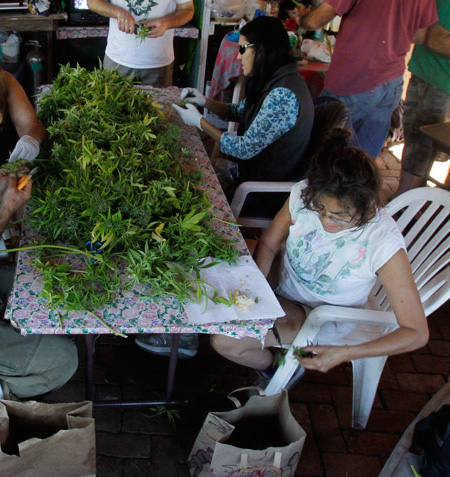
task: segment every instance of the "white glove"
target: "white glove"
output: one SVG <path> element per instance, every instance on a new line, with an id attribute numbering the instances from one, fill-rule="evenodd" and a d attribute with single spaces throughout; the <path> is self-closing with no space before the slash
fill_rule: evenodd
<path id="1" fill-rule="evenodd" d="M 206 102 L 206 99 L 204 95 L 200 93 L 200 91 L 194 88 L 185 88 L 181 91 L 180 98 L 183 100 L 188 103 L 191 103 L 196 104 L 199 106 L 204 106 Z"/>
<path id="2" fill-rule="evenodd" d="M 31 161 L 36 158 L 39 153 L 40 148 L 39 143 L 36 139 L 28 135 L 24 135 L 18 140 L 14 149 L 10 156 L 9 161 L 11 163 L 18 161 L 20 159 L 24 159 L 28 161 Z"/>
<path id="3" fill-rule="evenodd" d="M 173 103 L 172 106 L 180 115 L 182 119 L 186 125 L 194 126 L 201 130 L 202 130 L 201 125 L 201 120 L 203 117 L 196 108 L 193 104 L 187 104 L 185 108 L 179 106 Z"/>

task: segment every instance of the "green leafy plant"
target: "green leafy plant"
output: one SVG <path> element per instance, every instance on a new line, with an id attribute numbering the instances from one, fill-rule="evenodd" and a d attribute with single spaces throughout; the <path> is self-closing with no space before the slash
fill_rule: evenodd
<path id="1" fill-rule="evenodd" d="M 44 286 L 42 294 L 50 308 L 72 311 L 85 310 L 97 317 L 95 310 L 108 304 L 124 289 L 139 284 L 145 287 L 145 295 L 154 298 L 171 295 L 182 301 L 199 299 L 203 296 L 220 303 L 220 298 L 212 289 L 208 298 L 208 286 L 200 281 L 201 259 L 209 256 L 232 263 L 239 255 L 233 243 L 219 235 L 213 226 L 215 219 L 208 196 L 196 185 L 201 183 L 201 172 L 180 166 L 189 152 L 178 143 L 179 129 L 167 121 L 161 107 L 148 93 L 134 87 L 133 82 L 113 70 L 98 69 L 90 72 L 80 67 L 73 68 L 62 66 L 51 90 L 42 97 L 39 104 L 39 118 L 45 124 L 50 135 L 49 145 L 35 162 L 39 168 L 33 189 L 31 214 L 27 217 L 33 229 L 43 238 L 39 244 L 28 247 L 41 249 L 33 264 L 42 274 Z"/>
<path id="2" fill-rule="evenodd" d="M 296 359 L 306 358 L 310 358 L 314 357 L 314 354 L 310 352 L 305 351 L 303 348 L 299 347 L 293 347 L 293 354 Z M 286 360 L 286 350 L 282 351 L 280 351 L 275 354 L 274 358 L 274 362 L 273 362 L 275 366 L 282 366 L 285 364 Z M 311 345 L 314 343 L 308 341 L 307 346 Z"/>
<path id="3" fill-rule="evenodd" d="M 137 36 L 141 41 L 141 42 L 145 40 L 145 39 L 149 33 L 153 28 L 154 27 L 148 27 L 143 25 L 139 25 L 138 27 Z"/>
<path id="4" fill-rule="evenodd" d="M 180 415 L 178 410 L 169 408 L 163 405 L 158 405 L 158 406 L 150 408 L 149 408 L 154 414 L 150 415 L 143 413 L 142 413 L 146 418 L 150 419 L 159 416 L 163 416 L 165 415 L 171 424 L 175 427 L 176 427 L 176 419 L 180 419 Z"/>

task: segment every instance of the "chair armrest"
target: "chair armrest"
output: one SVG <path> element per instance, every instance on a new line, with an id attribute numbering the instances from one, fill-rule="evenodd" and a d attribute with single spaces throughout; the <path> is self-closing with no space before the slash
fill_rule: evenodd
<path id="1" fill-rule="evenodd" d="M 237 188 L 234 194 L 231 204 L 231 209 L 236 219 L 240 216 L 240 213 L 244 204 L 248 194 L 254 192 L 289 192 L 294 184 L 294 182 L 270 182 L 248 181 L 240 184 Z"/>
<path id="2" fill-rule="evenodd" d="M 355 308 L 330 305 L 321 305 L 310 312 L 296 337 L 291 345 L 298 347 L 302 347 L 306 346 L 308 342 L 314 341 L 322 325 L 326 322 L 340 322 L 355 323 L 383 327 L 398 327 L 397 321 L 393 312 L 388 312 Z"/>

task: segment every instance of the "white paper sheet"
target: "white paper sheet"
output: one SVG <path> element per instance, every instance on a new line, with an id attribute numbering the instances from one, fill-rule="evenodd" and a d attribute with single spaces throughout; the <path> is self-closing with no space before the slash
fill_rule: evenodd
<path id="1" fill-rule="evenodd" d="M 201 271 L 201 278 L 218 290 L 220 297 L 228 298 L 230 292 L 233 293 L 237 290 L 256 301 L 246 312 L 235 305 L 229 307 L 223 304 L 215 304 L 209 301 L 205 312 L 205 298 L 199 303 L 190 303 L 183 305 L 190 321 L 195 324 L 220 323 L 237 320 L 254 320 L 266 318 L 275 319 L 285 314 L 266 279 L 250 256 L 241 256 L 235 265 L 223 262 Z M 209 295 L 213 296 L 213 290 L 211 289 Z M 209 259 L 206 263 L 211 263 Z"/>

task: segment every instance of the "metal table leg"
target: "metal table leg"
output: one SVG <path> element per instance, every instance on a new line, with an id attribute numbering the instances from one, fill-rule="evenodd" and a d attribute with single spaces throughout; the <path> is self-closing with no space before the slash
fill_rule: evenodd
<path id="1" fill-rule="evenodd" d="M 172 396 L 174 385 L 178 354 L 178 349 L 181 337 L 180 334 L 174 334 L 172 342 L 171 353 L 169 361 L 165 400 L 137 401 L 115 401 L 111 400 L 105 401 L 94 401 L 95 391 L 93 376 L 95 352 L 95 340 L 100 336 L 91 334 L 85 335 L 86 345 L 86 378 L 85 393 L 86 399 L 92 401 L 94 407 L 144 407 L 161 405 L 182 407 L 186 405 L 188 401 L 176 401 L 172 400 Z"/>

